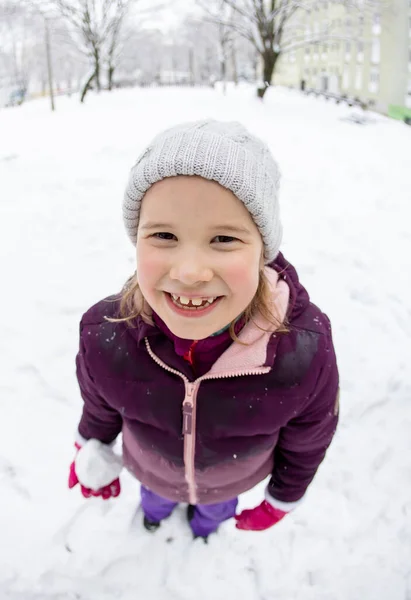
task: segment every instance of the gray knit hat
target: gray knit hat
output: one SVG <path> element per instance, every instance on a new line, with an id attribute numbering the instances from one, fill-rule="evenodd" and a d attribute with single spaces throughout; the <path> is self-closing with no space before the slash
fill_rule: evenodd
<path id="1" fill-rule="evenodd" d="M 137 239 L 137 233 L 141 204 L 144 195 L 153 184 L 165 178 L 180 175 L 196 175 L 217 182 L 234 193 L 236 197 L 242 201 L 250 213 L 262 236 L 265 248 L 265 263 L 271 262 L 278 254 L 282 236 L 282 228 L 279 215 L 278 193 L 280 174 L 279 169 L 268 148 L 262 141 L 248 132 L 239 122 L 201 121 L 181 124 L 159 134 L 139 157 L 131 172 L 123 202 L 123 216 L 128 236 L 135 246 Z"/>

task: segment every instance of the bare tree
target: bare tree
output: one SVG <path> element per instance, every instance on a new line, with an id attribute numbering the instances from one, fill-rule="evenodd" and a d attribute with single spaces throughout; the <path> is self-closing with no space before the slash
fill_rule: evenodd
<path id="1" fill-rule="evenodd" d="M 30 53 L 28 46 L 30 42 L 27 35 L 27 17 L 24 7 L 18 5 L 13 2 L 3 2 L 0 6 L 0 33 L 2 41 L 2 62 L 3 70 L 1 79 L 5 83 L 21 90 L 23 99 L 28 87 L 30 72 L 30 65 L 29 61 Z"/>
<path id="2" fill-rule="evenodd" d="M 120 64 L 126 43 L 132 38 L 137 27 L 134 26 L 126 28 L 126 21 L 130 11 L 131 5 L 136 3 L 138 0 L 116 0 L 116 10 L 111 21 L 107 34 L 105 58 L 107 69 L 107 75 L 108 89 L 111 91 L 113 87 L 113 81 L 114 73 Z M 159 9 L 161 6 L 154 6 L 146 11 L 141 11 L 139 15 L 140 22 L 143 15 Z"/>
<path id="3" fill-rule="evenodd" d="M 71 86 L 72 77 L 84 70 L 84 65 L 67 28 L 48 0 L 20 0 L 16 2 L 9 0 L 8 7 L 9 35 L 2 35 L 3 42 L 13 57 L 14 68 L 9 64 L 9 72 L 13 72 L 15 85 L 32 93 L 49 94 L 51 107 L 54 111 L 54 95 L 57 89 L 66 89 Z M 4 13 L 6 3 L 0 4 L 0 31 L 7 21 Z M 53 71 L 56 67 L 56 77 L 53 76 Z M 19 72 L 19 82 L 15 75 Z"/>
<path id="4" fill-rule="evenodd" d="M 129 6 L 133 0 L 52 0 L 57 9 L 70 25 L 79 42 L 81 51 L 86 55 L 90 62 L 90 70 L 81 92 L 81 101 L 82 103 L 93 82 L 99 92 L 101 88 L 101 71 L 103 62 L 107 61 L 109 86 L 111 90 L 115 64 L 115 60 L 119 42 L 122 25 Z"/>
<path id="5" fill-rule="evenodd" d="M 307 37 L 302 30 L 302 18 L 317 4 L 319 0 L 218 0 L 224 5 L 232 10 L 237 18 L 228 20 L 218 9 L 218 5 L 214 5 L 214 11 L 209 2 L 205 5 L 203 0 L 197 0 L 198 4 L 204 8 L 214 21 L 237 33 L 251 43 L 261 58 L 262 66 L 263 85 L 259 87 L 257 91 L 260 98 L 264 96 L 266 90 L 271 84 L 272 78 L 280 55 L 304 46 L 316 44 L 333 39 L 347 39 L 346 36 L 338 35 L 329 23 L 318 35 Z M 386 0 L 339 0 L 338 4 L 362 11 L 375 9 L 384 4 Z"/>
<path id="6" fill-rule="evenodd" d="M 63 88 L 69 93 L 80 88 L 80 81 L 84 78 L 84 74 L 88 67 L 88 62 L 85 56 L 80 52 L 76 43 L 67 24 L 61 20 L 57 22 L 53 20 L 51 28 L 51 32 L 52 60 L 57 88 Z"/>
<path id="7" fill-rule="evenodd" d="M 107 62 L 107 70 L 108 88 L 111 92 L 113 85 L 113 77 L 116 66 L 118 62 L 118 56 L 121 50 L 120 49 L 121 31 L 127 8 L 127 2 L 120 2 L 119 10 L 113 19 L 108 33 Z"/>
<path id="8" fill-rule="evenodd" d="M 235 85 L 238 85 L 238 71 L 237 56 L 236 37 L 232 36 L 231 42 L 230 55 L 232 70 L 233 76 L 233 80 Z"/>
<path id="9" fill-rule="evenodd" d="M 168 57 L 166 49 L 164 45 L 164 36 L 161 31 L 134 28 L 127 31 L 122 44 L 122 49 L 118 66 L 119 74 L 119 81 L 125 84 L 149 84 L 159 80 L 161 71 L 163 67 L 163 61 Z"/>
<path id="10" fill-rule="evenodd" d="M 229 44 L 231 40 L 231 31 L 227 27 L 225 23 L 219 23 L 219 51 L 220 73 L 220 77 L 223 84 L 223 93 L 226 94 L 227 69 L 228 51 Z"/>
<path id="11" fill-rule="evenodd" d="M 205 83 L 209 84 L 216 80 L 220 75 L 221 70 L 220 55 L 220 44 L 218 36 L 218 27 L 213 23 L 191 17 L 187 17 L 181 24 L 175 33 L 175 37 L 185 49 L 181 51 L 187 56 L 188 61 L 187 65 L 190 73 L 190 80 L 192 84 L 197 83 Z"/>
<path id="12" fill-rule="evenodd" d="M 235 52 L 235 38 L 236 34 L 233 27 L 234 16 L 236 16 L 232 8 L 226 4 L 224 0 L 217 0 L 216 7 L 218 15 L 218 20 L 214 16 L 207 0 L 197 0 L 197 4 L 203 8 L 208 15 L 212 16 L 210 21 L 217 29 L 218 52 L 219 68 L 219 78 L 223 85 L 223 93 L 226 94 L 227 74 L 230 63 L 234 80 L 238 82 L 236 57 Z"/>
<path id="13" fill-rule="evenodd" d="M 189 17 L 185 19 L 175 33 L 181 44 L 187 46 L 189 54 L 195 66 L 192 79 L 197 83 L 206 83 L 210 84 L 218 80 L 224 82 L 228 80 L 237 81 L 240 74 L 252 80 L 254 71 L 253 64 L 255 60 L 253 47 L 245 40 L 237 35 L 235 31 L 231 30 L 225 25 L 215 21 L 209 16 L 198 15 Z M 230 11 L 226 10 L 227 21 L 231 18 Z"/>

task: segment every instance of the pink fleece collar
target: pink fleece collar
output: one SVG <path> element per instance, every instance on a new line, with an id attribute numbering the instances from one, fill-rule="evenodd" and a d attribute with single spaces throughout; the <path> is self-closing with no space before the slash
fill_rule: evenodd
<path id="1" fill-rule="evenodd" d="M 246 346 L 237 343 L 230 346 L 213 365 L 210 371 L 211 374 L 241 370 L 250 370 L 264 365 L 267 354 L 267 346 L 270 339 L 275 330 L 274 326 L 259 313 L 243 328 L 238 337 L 243 342 L 247 344 Z M 272 301 L 271 310 L 274 315 L 281 323 L 286 315 L 290 294 L 290 290 L 286 282 L 280 279 L 278 273 L 269 267 L 265 267 L 265 273 L 268 279 L 272 293 Z"/>
<path id="2" fill-rule="evenodd" d="M 195 347 L 195 357 L 205 357 L 209 354 L 214 354 L 220 350 L 221 354 L 211 368 L 211 372 L 225 371 L 235 368 L 253 368 L 264 364 L 266 357 L 267 344 L 274 330 L 273 325 L 267 321 L 259 314 L 244 327 L 244 318 L 239 319 L 235 326 L 235 331 L 240 340 L 250 345 L 244 346 L 238 344 L 233 344 L 228 329 L 220 334 L 198 341 Z M 269 267 L 265 267 L 265 273 L 268 279 L 272 293 L 272 305 L 271 310 L 280 322 L 284 320 L 287 310 L 290 294 L 289 286 L 281 279 L 276 271 Z M 181 356 L 187 356 L 195 340 L 188 340 L 177 337 L 169 329 L 162 319 L 153 311 L 153 320 L 158 328 L 173 341 L 176 353 Z"/>

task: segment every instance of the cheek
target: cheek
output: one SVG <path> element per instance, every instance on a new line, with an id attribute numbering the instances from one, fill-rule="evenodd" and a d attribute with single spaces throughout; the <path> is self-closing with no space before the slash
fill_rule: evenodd
<path id="1" fill-rule="evenodd" d="M 254 294 L 258 285 L 259 272 L 258 265 L 253 261 L 241 261 L 235 263 L 225 269 L 225 279 L 233 292 L 240 292 L 244 295 Z"/>
<path id="2" fill-rule="evenodd" d="M 154 249 L 146 249 L 143 244 L 137 244 L 136 253 L 136 262 L 137 278 L 141 287 L 144 287 L 155 281 L 164 271 L 164 260 L 160 260 L 160 258 Z"/>

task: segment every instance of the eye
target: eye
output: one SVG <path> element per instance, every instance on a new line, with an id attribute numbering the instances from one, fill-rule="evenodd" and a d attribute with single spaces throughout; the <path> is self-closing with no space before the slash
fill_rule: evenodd
<path id="1" fill-rule="evenodd" d="M 215 237 L 214 240 L 217 240 L 217 243 L 221 243 L 225 244 L 234 242 L 239 240 L 236 238 L 229 236 L 220 235 Z"/>
<path id="2" fill-rule="evenodd" d="M 172 234 L 168 232 L 159 232 L 154 234 L 150 237 L 152 237 L 156 239 L 168 241 L 172 240 L 172 238 L 175 238 L 174 234 Z"/>

